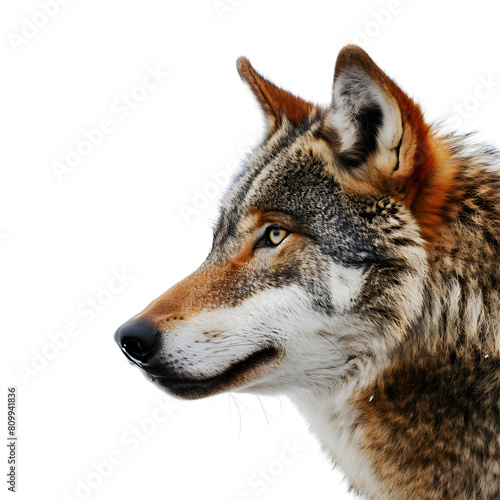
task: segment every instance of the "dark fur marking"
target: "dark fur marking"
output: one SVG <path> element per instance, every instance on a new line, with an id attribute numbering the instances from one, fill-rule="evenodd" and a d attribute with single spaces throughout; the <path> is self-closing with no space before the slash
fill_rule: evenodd
<path id="1" fill-rule="evenodd" d="M 373 105 L 362 108 L 355 118 L 358 129 L 358 140 L 352 149 L 340 153 L 337 157 L 344 168 L 349 169 L 356 168 L 365 163 L 368 158 L 377 148 L 377 142 L 378 132 L 383 124 L 383 115 L 381 107 L 377 104 L 371 104 Z"/>

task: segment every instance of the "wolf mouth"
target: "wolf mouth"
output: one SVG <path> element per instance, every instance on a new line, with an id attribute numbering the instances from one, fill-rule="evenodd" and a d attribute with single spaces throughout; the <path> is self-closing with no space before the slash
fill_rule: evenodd
<path id="1" fill-rule="evenodd" d="M 271 345 L 255 352 L 242 360 L 236 362 L 220 374 L 210 377 L 204 379 L 163 375 L 156 375 L 146 372 L 146 374 L 151 380 L 164 388 L 170 393 L 175 396 L 186 399 L 196 399 L 205 397 L 236 387 L 240 381 L 244 381 L 244 375 L 250 371 L 279 357 L 279 350 Z"/>

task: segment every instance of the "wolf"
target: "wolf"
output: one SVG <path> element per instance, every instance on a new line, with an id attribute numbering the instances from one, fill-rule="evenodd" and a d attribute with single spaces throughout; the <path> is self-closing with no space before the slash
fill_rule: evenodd
<path id="1" fill-rule="evenodd" d="M 266 126 L 262 141 L 245 161 L 223 197 L 210 253 L 198 269 L 167 291 L 116 331 L 115 338 L 127 358 L 141 369 L 150 380 L 174 396 L 187 399 L 201 398 L 227 391 L 286 396 L 298 407 L 332 463 L 343 471 L 354 493 L 368 499 L 500 499 L 500 155 L 491 147 L 474 144 L 469 135 L 445 132 L 425 120 L 420 107 L 356 45 L 342 48 L 335 64 L 331 105 L 321 106 L 302 99 L 266 80 L 243 56 L 237 60 L 237 69 L 262 108 Z"/>

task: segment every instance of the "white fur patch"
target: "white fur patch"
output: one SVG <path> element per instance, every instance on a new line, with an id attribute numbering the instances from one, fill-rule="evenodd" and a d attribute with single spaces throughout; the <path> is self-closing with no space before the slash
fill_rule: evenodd
<path id="1" fill-rule="evenodd" d="M 348 310 L 360 292 L 363 282 L 362 275 L 364 270 L 357 268 L 350 268 L 331 262 L 329 273 L 330 277 L 330 292 L 332 301 L 337 312 L 342 313 Z"/>
<path id="2" fill-rule="evenodd" d="M 364 442 L 363 427 L 353 428 L 353 423 L 360 421 L 360 414 L 349 403 L 349 399 L 355 390 L 355 381 L 336 393 L 310 394 L 303 394 L 296 397 L 291 397 L 294 403 L 308 421 L 310 430 L 322 444 L 324 450 L 335 465 L 340 466 L 343 472 L 359 491 L 367 491 L 372 494 L 371 498 L 386 498 L 383 487 L 372 468 L 370 458 L 362 451 Z"/>
<path id="3" fill-rule="evenodd" d="M 235 307 L 205 311 L 190 319 L 186 319 L 173 330 L 165 333 L 162 340 L 161 354 L 167 363 L 181 373 L 195 377 L 208 377 L 218 375 L 235 363 L 269 345 L 280 347 L 287 354 L 280 362 L 279 373 L 276 373 L 276 382 L 270 381 L 270 386 L 284 388 L 287 384 L 299 386 L 330 381 L 338 375 L 334 366 L 342 367 L 347 360 L 341 346 L 343 337 L 348 337 L 354 325 L 346 316 L 350 305 L 356 297 L 361 287 L 361 271 L 332 264 L 330 269 L 331 293 L 334 309 L 339 313 L 332 316 L 314 309 L 312 305 L 313 300 L 304 289 L 296 285 L 265 290 L 255 294 Z M 311 355 L 316 357 L 314 368 L 310 366 Z"/>
<path id="4" fill-rule="evenodd" d="M 337 131 L 339 137 L 341 142 L 341 148 L 339 152 L 347 151 L 354 147 L 358 139 L 357 129 L 356 125 L 351 116 L 349 107 L 345 103 L 343 98 L 339 98 L 334 112 L 328 112 L 326 119 L 327 124 Z"/>

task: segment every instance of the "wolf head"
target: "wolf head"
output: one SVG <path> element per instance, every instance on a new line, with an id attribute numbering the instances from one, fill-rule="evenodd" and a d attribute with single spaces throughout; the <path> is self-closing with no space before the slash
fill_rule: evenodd
<path id="1" fill-rule="evenodd" d="M 336 64 L 331 105 L 324 108 L 305 101 L 274 85 L 256 72 L 245 57 L 236 63 L 242 79 L 248 84 L 264 112 L 267 128 L 264 139 L 232 182 L 223 200 L 210 254 L 197 270 L 167 291 L 117 330 L 115 337 L 126 356 L 152 380 L 172 394 L 185 398 L 198 398 L 230 390 L 286 394 L 303 391 L 335 391 L 350 381 L 363 381 L 405 341 L 408 330 L 420 321 L 429 250 L 446 216 L 445 204 L 453 174 L 429 126 L 424 122 L 420 108 L 357 46 L 347 46 L 341 51 Z"/>

